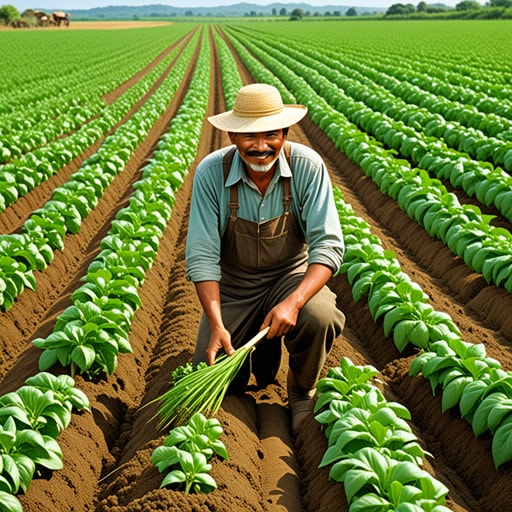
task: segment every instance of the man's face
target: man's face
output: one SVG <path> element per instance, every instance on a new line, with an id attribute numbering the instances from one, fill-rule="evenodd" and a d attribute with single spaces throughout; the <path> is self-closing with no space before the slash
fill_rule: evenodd
<path id="1" fill-rule="evenodd" d="M 230 140 L 237 148 L 242 159 L 250 169 L 256 172 L 266 172 L 272 169 L 286 140 L 287 130 L 281 129 L 266 132 L 246 133 L 228 133 Z"/>

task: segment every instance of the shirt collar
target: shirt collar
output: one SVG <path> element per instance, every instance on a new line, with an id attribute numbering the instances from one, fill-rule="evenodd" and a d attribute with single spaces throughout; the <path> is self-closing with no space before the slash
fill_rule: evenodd
<path id="1" fill-rule="evenodd" d="M 247 177 L 243 167 L 242 160 L 237 150 L 235 152 L 229 173 L 225 183 L 225 187 L 229 187 L 237 183 L 241 180 L 247 181 Z M 277 171 L 273 178 L 272 182 L 275 183 L 280 177 L 291 177 L 292 175 L 291 170 L 288 164 L 284 151 L 284 145 L 280 152 L 277 163 Z"/>

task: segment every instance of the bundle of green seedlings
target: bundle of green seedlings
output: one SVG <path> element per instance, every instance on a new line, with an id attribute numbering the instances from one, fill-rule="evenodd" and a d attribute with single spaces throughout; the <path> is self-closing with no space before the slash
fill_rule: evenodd
<path id="1" fill-rule="evenodd" d="M 212 366 L 204 365 L 180 369 L 176 374 L 178 378 L 171 389 L 150 403 L 157 401 L 161 403 L 160 407 L 156 415 L 160 417 L 158 429 L 171 428 L 184 425 L 191 419 L 193 415 L 199 412 L 208 417 L 213 417 L 219 409 L 229 386 L 249 355 L 254 349 L 257 343 L 265 337 L 269 330 L 268 326 L 244 345 L 239 348 L 231 355 L 221 355 Z"/>

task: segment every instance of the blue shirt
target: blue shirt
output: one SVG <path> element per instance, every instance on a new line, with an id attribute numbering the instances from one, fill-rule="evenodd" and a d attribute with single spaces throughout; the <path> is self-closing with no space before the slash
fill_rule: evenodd
<path id="1" fill-rule="evenodd" d="M 343 259 L 344 245 L 340 223 L 333 196 L 331 183 L 326 166 L 318 153 L 304 145 L 290 142 L 292 173 L 282 150 L 279 156 L 276 171 L 263 197 L 245 171 L 239 153 L 235 152 L 229 174 L 224 184 L 223 157 L 230 147 L 223 148 L 212 153 L 201 161 L 195 171 L 186 247 L 186 266 L 187 278 L 194 282 L 210 280 L 221 281 L 220 263 L 221 239 L 229 219 L 229 190 L 231 185 L 238 183 L 238 217 L 261 223 L 283 214 L 283 187 L 281 177 L 291 176 L 291 191 L 292 197 L 291 210 L 305 235 L 308 247 L 308 264 L 321 263 L 331 268 L 334 273 L 338 272 Z"/>

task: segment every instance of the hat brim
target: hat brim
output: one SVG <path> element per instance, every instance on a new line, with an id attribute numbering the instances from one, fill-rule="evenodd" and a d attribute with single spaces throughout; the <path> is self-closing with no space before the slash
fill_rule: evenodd
<path id="1" fill-rule="evenodd" d="M 208 117 L 208 121 L 215 127 L 228 132 L 241 133 L 252 133 L 265 132 L 289 127 L 303 119 L 307 113 L 307 107 L 300 105 L 285 105 L 283 110 L 278 114 L 254 117 L 244 117 L 234 114 L 233 110 L 228 111 L 214 116 Z"/>

